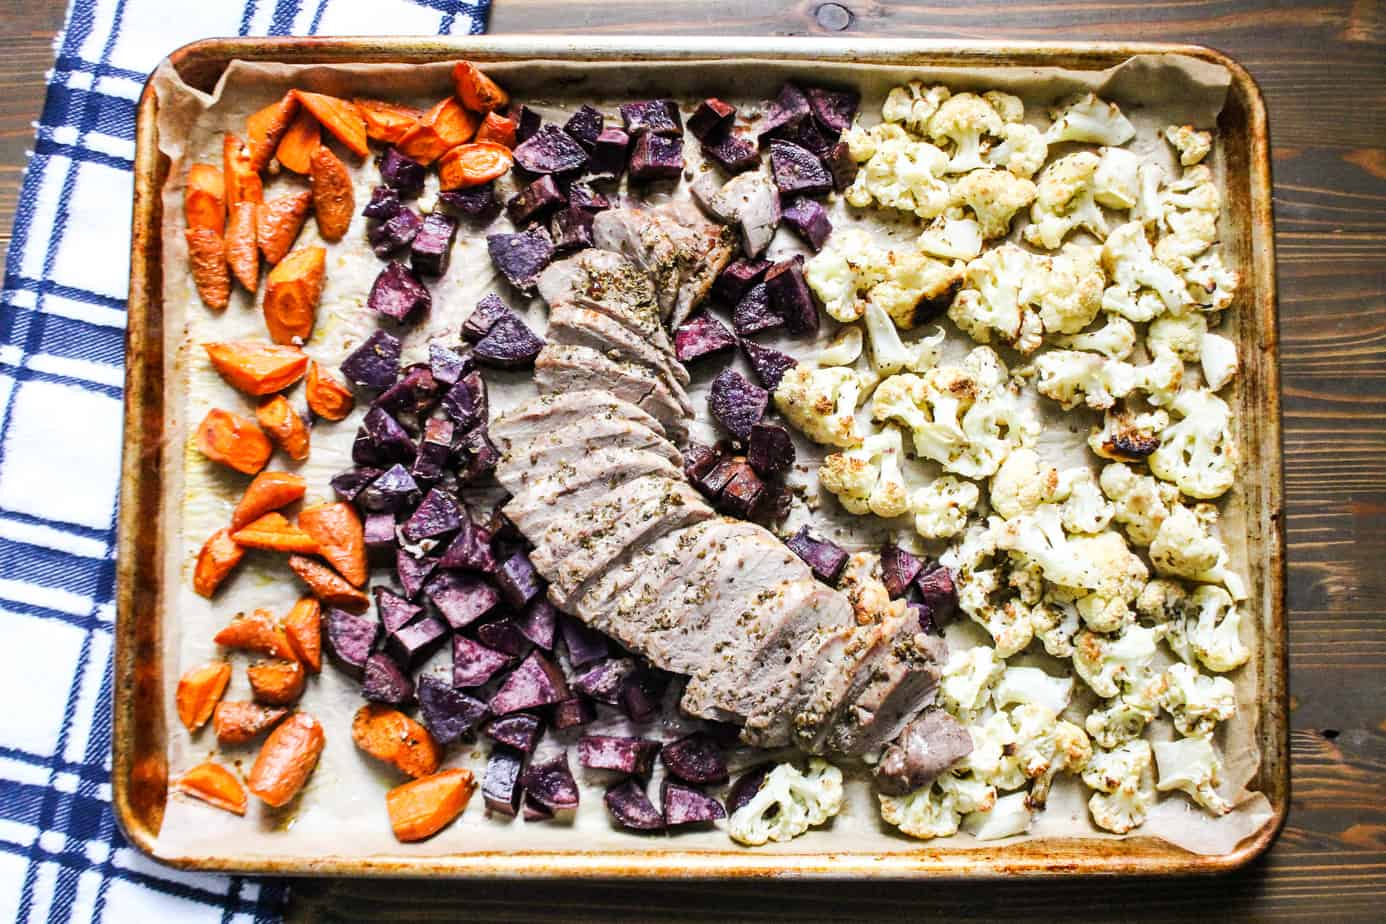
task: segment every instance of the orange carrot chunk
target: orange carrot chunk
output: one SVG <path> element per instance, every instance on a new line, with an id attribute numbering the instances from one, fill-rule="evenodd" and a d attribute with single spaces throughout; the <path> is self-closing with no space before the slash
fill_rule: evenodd
<path id="1" fill-rule="evenodd" d="M 369 155 L 365 120 L 355 106 L 349 101 L 322 94 L 294 90 L 293 92 L 305 108 L 310 111 L 324 128 L 356 155 L 364 157 Z"/>
<path id="2" fill-rule="evenodd" d="M 473 140 L 477 142 L 488 142 L 498 144 L 511 150 L 516 145 L 517 124 L 514 119 L 502 116 L 493 111 L 486 114 Z"/>
<path id="3" fill-rule="evenodd" d="M 320 673 L 322 659 L 321 638 L 321 607 L 317 600 L 311 597 L 306 597 L 299 600 L 284 618 L 283 626 L 291 648 L 296 658 L 312 673 Z"/>
<path id="4" fill-rule="evenodd" d="M 329 148 L 322 146 L 311 157 L 310 179 L 313 208 L 320 234 L 324 240 L 331 242 L 339 241 L 346 233 L 350 225 L 355 208 L 351 176 L 342 162 Z"/>
<path id="5" fill-rule="evenodd" d="M 471 140 L 479 122 L 478 117 L 464 109 L 455 97 L 450 97 L 441 101 L 425 113 L 409 131 L 404 134 L 396 145 L 400 152 L 425 165 L 431 164 L 452 148 Z"/>
<path id="6" fill-rule="evenodd" d="M 197 430 L 195 437 L 196 447 L 208 458 L 247 474 L 255 474 L 264 468 L 272 451 L 272 445 L 266 436 L 254 422 L 234 413 L 220 409 L 212 409 L 206 415 Z"/>
<path id="7" fill-rule="evenodd" d="M 180 720 L 190 733 L 195 731 L 207 722 L 226 688 L 231 676 L 231 664 L 218 660 L 190 670 L 179 679 L 175 694 L 175 705 Z"/>
<path id="8" fill-rule="evenodd" d="M 305 384 L 305 398 L 312 413 L 327 420 L 339 421 L 348 416 L 354 407 L 354 396 L 350 389 L 314 361 L 309 366 Z"/>
<path id="9" fill-rule="evenodd" d="M 364 119 L 366 133 L 370 139 L 392 144 L 398 141 L 414 124 L 423 114 L 423 110 L 375 99 L 355 98 L 352 102 Z"/>
<path id="10" fill-rule="evenodd" d="M 213 639 L 216 644 L 236 650 L 252 651 L 276 658 L 292 660 L 294 656 L 285 632 L 276 623 L 269 611 L 258 609 L 249 614 L 239 614 L 226 626 L 217 632 Z"/>
<path id="11" fill-rule="evenodd" d="M 290 567 L 308 587 L 310 591 L 321 603 L 353 612 L 362 612 L 369 606 L 369 599 L 364 593 L 354 587 L 330 567 L 314 559 L 299 555 L 292 555 L 289 560 Z"/>
<path id="12" fill-rule="evenodd" d="M 221 234 L 225 231 L 226 211 L 226 194 L 222 171 L 214 166 L 203 164 L 195 164 L 190 167 L 185 188 L 184 199 L 185 220 L 189 229 L 200 228 L 209 229 Z"/>
<path id="13" fill-rule="evenodd" d="M 326 251 L 321 247 L 308 247 L 293 251 L 269 272 L 262 308 L 267 326 L 273 342 L 283 344 L 307 342 L 314 326 L 316 310 L 321 296 L 325 273 Z"/>
<path id="14" fill-rule="evenodd" d="M 226 768 L 211 762 L 206 762 L 191 769 L 174 783 L 177 790 L 214 806 L 237 815 L 244 815 L 247 803 L 246 791 L 240 781 Z"/>
<path id="15" fill-rule="evenodd" d="M 386 795 L 386 805 L 393 832 L 400 842 L 412 842 L 428 838 L 448 825 L 464 811 L 476 787 L 472 772 L 463 768 L 450 768 L 431 775 L 407 782 L 390 790 Z"/>
<path id="16" fill-rule="evenodd" d="M 468 109 L 478 113 L 489 112 L 506 106 L 510 95 L 469 61 L 460 61 L 453 67 L 453 75 L 457 96 Z"/>
<path id="17" fill-rule="evenodd" d="M 337 502 L 306 507 L 299 513 L 298 524 L 318 544 L 318 553 L 330 563 L 347 581 L 358 587 L 363 586 L 368 578 L 368 568 L 363 523 L 350 504 Z"/>
<path id="18" fill-rule="evenodd" d="M 256 216 L 256 237 L 259 248 L 266 262 L 272 265 L 281 261 L 288 253 L 305 223 L 312 197 L 309 191 L 305 190 L 280 196 L 258 205 Z"/>
<path id="19" fill-rule="evenodd" d="M 321 144 L 321 136 L 319 122 L 307 108 L 299 110 L 277 147 L 275 156 L 283 167 L 298 174 L 305 175 L 309 172 L 311 157 Z"/>
<path id="20" fill-rule="evenodd" d="M 302 696 L 306 682 L 306 671 L 298 661 L 272 660 L 255 662 L 247 667 L 247 676 L 256 702 L 272 706 L 290 706 Z"/>
<path id="21" fill-rule="evenodd" d="M 318 550 L 317 545 L 307 533 L 290 522 L 280 513 L 271 511 L 244 527 L 232 533 L 233 540 L 246 547 L 272 551 L 308 554 L 315 554 Z"/>
<path id="22" fill-rule="evenodd" d="M 309 362 L 308 357 L 295 346 L 276 345 L 261 341 L 246 340 L 242 341 L 209 342 L 202 344 L 214 368 L 230 385 L 245 394 L 258 397 L 284 390 L 302 377 Z"/>
<path id="23" fill-rule="evenodd" d="M 301 475 L 280 471 L 264 471 L 256 475 L 233 511 L 230 528 L 237 531 L 270 511 L 278 510 L 302 498 L 306 490 L 306 481 Z"/>
<path id="24" fill-rule="evenodd" d="M 209 308 L 223 309 L 228 305 L 231 285 L 224 240 L 220 232 L 209 228 L 189 228 L 185 233 L 189 254 L 191 274 L 200 298 Z"/>
<path id="25" fill-rule="evenodd" d="M 437 771 L 441 757 L 440 749 L 425 727 L 398 710 L 380 704 L 367 704 L 359 709 L 353 720 L 352 729 L 353 740 L 360 749 L 379 760 L 390 764 L 406 774 L 416 778 L 426 776 Z"/>
<path id="26" fill-rule="evenodd" d="M 223 141 L 223 166 L 225 198 L 228 211 L 241 202 L 260 202 L 263 198 L 263 183 L 257 171 L 253 168 L 248 147 L 235 134 L 227 133 Z"/>
<path id="27" fill-rule="evenodd" d="M 237 701 L 224 701 L 217 704 L 212 717 L 213 728 L 219 745 L 237 745 L 249 742 L 281 720 L 289 713 L 286 709 L 262 706 L 251 702 Z"/>
<path id="28" fill-rule="evenodd" d="M 303 461 L 309 456 L 310 437 L 308 428 L 302 417 L 284 395 L 276 395 L 256 408 L 256 419 L 274 444 L 284 451 L 294 461 Z"/>
<path id="29" fill-rule="evenodd" d="M 259 253 L 256 238 L 257 234 L 256 219 L 259 202 L 243 201 L 232 207 L 225 237 L 225 257 L 233 275 L 247 291 L 254 292 L 258 288 L 259 276 Z"/>
<path id="30" fill-rule="evenodd" d="M 276 727 L 263 744 L 249 775 L 248 784 L 251 792 L 271 807 L 282 807 L 298 794 L 315 767 L 325 745 L 325 736 L 320 723 L 310 714 L 299 712 L 291 716 Z"/>
<path id="31" fill-rule="evenodd" d="M 251 167 L 257 171 L 264 170 L 274 156 L 277 148 L 299 110 L 299 102 L 291 92 L 285 94 L 282 98 L 249 116 L 246 125 L 247 145 L 249 149 Z"/>
<path id="32" fill-rule="evenodd" d="M 245 549 L 230 538 L 230 529 L 223 528 L 212 534 L 206 541 L 199 552 L 194 572 L 193 585 L 196 593 L 210 599 L 221 584 L 241 561 L 245 553 Z"/>
<path id="33" fill-rule="evenodd" d="M 453 147 L 437 162 L 441 189 L 448 190 L 481 185 L 497 178 L 508 172 L 513 164 L 513 156 L 508 148 L 490 142 L 474 142 Z"/>

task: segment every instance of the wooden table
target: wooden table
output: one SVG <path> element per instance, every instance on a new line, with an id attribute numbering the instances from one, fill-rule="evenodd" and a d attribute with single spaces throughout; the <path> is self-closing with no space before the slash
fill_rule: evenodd
<path id="1" fill-rule="evenodd" d="M 492 32 L 763 34 L 839 34 L 846 43 L 889 37 L 1137 40 L 1198 42 L 1219 47 L 1245 64 L 1266 92 L 1273 138 L 1283 371 L 1292 681 L 1293 797 L 1289 824 L 1269 855 L 1242 874 L 1225 878 L 1166 882 L 966 884 L 808 883 L 498 884 L 383 883 L 316 880 L 296 884 L 291 920 L 498 920 L 799 919 L 1056 917 L 1157 920 L 1187 916 L 1227 918 L 1386 919 L 1386 457 L 1386 4 L 1371 0 L 1326 0 L 1316 3 L 1070 1 L 1055 3 L 980 0 L 954 5 L 859 0 L 788 2 L 769 0 L 493 0 Z M 23 165 L 65 3 L 0 0 L 0 19 L 9 49 L 0 62 L 0 232 L 7 241 Z"/>

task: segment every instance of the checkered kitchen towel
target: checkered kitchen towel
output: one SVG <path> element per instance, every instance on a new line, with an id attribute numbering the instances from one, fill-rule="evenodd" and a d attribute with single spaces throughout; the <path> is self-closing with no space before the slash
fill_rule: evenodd
<path id="1" fill-rule="evenodd" d="M 274 881 L 178 873 L 149 861 L 122 840 L 108 808 L 115 526 L 121 422 L 123 329 L 127 284 L 135 105 L 146 76 L 166 53 L 194 39 L 222 35 L 482 33 L 491 0 L 72 0 L 17 209 L 0 302 L 0 919 L 40 922 L 271 921 L 280 918 L 287 889 Z"/>

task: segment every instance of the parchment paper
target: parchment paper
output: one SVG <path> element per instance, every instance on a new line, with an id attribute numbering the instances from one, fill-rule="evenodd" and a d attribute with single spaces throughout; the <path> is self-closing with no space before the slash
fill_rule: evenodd
<path id="1" fill-rule="evenodd" d="M 191 591 L 191 567 L 203 539 L 227 522 L 247 480 L 205 460 L 189 443 L 193 427 L 212 406 L 252 414 L 253 406 L 215 375 L 199 343 L 266 336 L 256 300 L 238 288 L 224 313 L 203 307 L 188 274 L 182 219 L 183 180 L 190 162 L 219 163 L 223 131 L 243 132 L 244 117 L 295 87 L 345 96 L 368 95 L 428 105 L 451 91 L 448 65 L 289 66 L 236 63 L 209 96 L 184 85 L 167 62 L 157 71 L 160 147 L 173 161 L 164 194 L 164 298 L 166 346 L 165 643 L 166 709 L 171 716 L 176 679 L 184 670 L 220 655 L 210 637 L 236 613 L 263 606 L 282 616 L 302 591 L 281 557 L 253 552 L 212 602 Z M 1169 56 L 1135 58 L 1105 73 L 1041 69 L 920 69 L 807 62 L 581 65 L 559 62 L 489 65 L 489 71 L 517 98 L 556 118 L 588 102 L 616 121 L 618 102 L 649 96 L 676 96 L 686 111 L 710 93 L 752 110 L 787 78 L 860 87 L 865 121 L 874 122 L 887 89 L 908 80 L 945 83 L 954 89 L 1005 89 L 1025 98 L 1028 120 L 1045 123 L 1045 107 L 1087 88 L 1118 102 L 1140 131 L 1133 150 L 1172 162 L 1156 132 L 1170 122 L 1214 128 L 1229 81 L 1221 67 Z M 327 665 L 299 704 L 324 722 L 328 747 L 301 798 L 280 812 L 254 801 L 244 820 L 176 795 L 171 797 L 159 838 L 161 851 L 260 857 L 369 856 L 402 851 L 435 856 L 467 850 L 626 850 L 651 844 L 611 827 L 599 796 L 612 777 L 573 766 L 583 786 L 581 805 L 572 821 L 536 823 L 487 817 L 479 793 L 458 822 L 423 844 L 399 845 L 390 833 L 382 796 L 399 775 L 359 753 L 350 740 L 350 719 L 361 703 L 356 682 Z M 1178 793 L 1164 796 L 1138 835 L 1156 836 L 1199 853 L 1225 853 L 1271 817 L 1265 797 L 1241 791 L 1257 767 L 1255 662 L 1235 674 L 1241 714 L 1218 733 L 1227 762 L 1225 793 L 1242 801 L 1235 813 L 1215 821 Z M 378 176 L 372 161 L 353 166 L 358 214 L 343 242 L 328 246 L 327 276 L 316 328 L 306 351 L 332 368 L 376 326 L 365 299 L 381 263 L 368 248 L 360 210 Z M 461 322 L 484 293 L 498 292 L 540 332 L 546 327 L 542 302 L 526 303 L 497 278 L 487 256 L 483 229 L 463 227 L 446 276 L 432 285 L 432 315 L 405 338 L 405 363 L 425 357 L 430 339 L 456 343 Z M 881 821 L 874 793 L 861 770 L 843 766 L 849 777 L 847 806 L 833 823 L 786 844 L 758 849 L 783 853 L 916 851 L 921 845 Z M 809 519 L 853 549 L 874 546 L 886 531 L 919 547 L 910 525 L 849 516 L 819 492 L 812 473 L 824 449 L 798 439 L 805 502 L 797 505 L 789 525 Z M 328 478 L 350 465 L 350 445 L 364 406 L 343 422 L 314 425 L 310 460 L 296 467 L 277 453 L 271 467 L 295 467 L 308 481 L 307 503 L 331 499 Z M 1073 836 L 1109 837 L 1088 822 L 1085 788 L 1074 778 L 1061 778 L 1028 837 Z M 1083 440 L 1097 415 L 1058 412 L 1048 404 L 1041 453 L 1053 465 L 1094 464 Z M 219 752 L 209 727 L 191 737 L 174 722 L 168 747 L 172 777 Z M 489 374 L 493 412 L 502 412 L 534 393 L 524 374 Z M 1223 533 L 1243 574 L 1247 558 L 1240 486 L 1224 505 Z M 838 200 L 831 213 L 837 226 L 864 220 L 875 234 L 905 240 L 918 234 L 913 219 L 893 227 L 875 210 L 853 218 Z M 735 845 L 716 829 L 677 834 L 679 849 L 727 850 Z M 483 774 L 485 747 L 456 747 L 445 763 Z M 968 623 L 949 629 L 950 643 L 966 647 L 987 640 L 981 628 Z M 249 699 L 244 655 L 237 655 L 228 699 Z M 302 178 L 287 173 L 266 180 L 266 197 L 305 187 Z M 954 361 L 975 345 L 950 326 L 945 361 Z M 223 749 L 217 757 L 248 772 L 255 748 Z M 769 251 L 777 259 L 803 248 L 783 229 Z M 966 850 L 978 843 L 964 834 L 930 843 L 930 849 Z M 715 370 L 699 369 L 690 390 L 698 407 Z M 606 712 L 586 733 L 619 730 L 624 723 Z M 748 750 L 730 754 L 733 770 L 766 757 Z M 310 218 L 296 246 L 322 244 Z M 807 342 L 775 343 L 801 358 L 814 352 Z M 667 739 L 690 726 L 668 711 Z M 712 441 L 715 433 L 700 419 L 692 437 Z M 1054 673 L 1067 671 L 1043 654 L 1031 657 Z M 689 144 L 689 175 L 700 168 L 696 144 Z M 685 183 L 662 189 L 654 198 L 684 194 Z M 1088 705 L 1080 698 L 1068 715 L 1080 721 Z M 1250 644 L 1257 627 L 1246 619 L 1242 632 Z M 832 337 L 829 320 L 818 345 Z M 289 395 L 302 408 L 301 388 Z"/>

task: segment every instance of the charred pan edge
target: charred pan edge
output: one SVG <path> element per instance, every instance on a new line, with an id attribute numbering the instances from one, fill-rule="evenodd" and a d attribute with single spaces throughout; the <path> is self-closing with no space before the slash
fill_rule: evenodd
<path id="1" fill-rule="evenodd" d="M 946 42 L 879 39 L 863 47 L 826 39 L 582 38 L 520 37 L 210 39 L 179 48 L 168 58 L 190 85 L 209 91 L 233 59 L 304 64 L 418 63 L 467 57 L 476 61 L 542 59 L 691 62 L 728 57 L 926 66 L 1057 66 L 1098 71 L 1137 54 L 1180 54 L 1221 65 L 1232 75 L 1228 101 L 1220 120 L 1228 177 L 1227 199 L 1236 251 L 1247 271 L 1249 302 L 1237 315 L 1245 370 L 1239 395 L 1241 442 L 1251 478 L 1245 480 L 1252 579 L 1262 591 L 1257 672 L 1262 686 L 1259 743 L 1263 762 L 1253 784 L 1270 799 L 1273 815 L 1266 825 L 1226 855 L 1198 856 L 1151 838 L 1038 840 L 1019 845 L 948 850 L 921 845 L 905 852 L 792 854 L 732 849 L 721 851 L 635 848 L 609 852 L 475 852 L 445 856 L 382 855 L 371 857 L 278 858 L 261 855 L 172 855 L 160 853 L 157 840 L 168 793 L 161 634 L 163 510 L 160 461 L 164 427 L 161 235 L 161 191 L 168 165 L 157 149 L 156 98 L 147 86 L 138 108 L 130 298 L 128 308 L 124 451 L 117 549 L 117 614 L 114 688 L 113 801 L 117 821 L 131 842 L 158 861 L 183 869 L 297 875 L 595 878 L 838 878 L 867 875 L 879 878 L 1215 874 L 1243 867 L 1269 849 L 1285 822 L 1289 798 L 1287 663 L 1280 388 L 1268 129 L 1262 93 L 1244 68 L 1219 51 L 1192 45 L 1143 43 Z"/>

